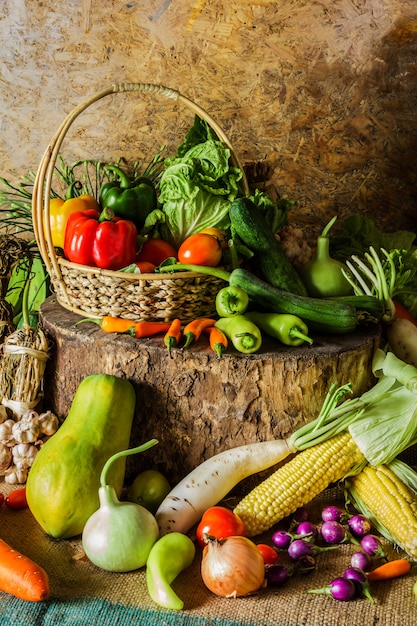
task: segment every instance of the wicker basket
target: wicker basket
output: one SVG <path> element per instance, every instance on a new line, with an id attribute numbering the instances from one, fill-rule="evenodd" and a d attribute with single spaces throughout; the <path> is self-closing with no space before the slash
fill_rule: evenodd
<path id="1" fill-rule="evenodd" d="M 80 104 L 66 117 L 50 142 L 41 160 L 34 184 L 32 205 L 34 230 L 40 253 L 50 276 L 52 286 L 58 301 L 63 307 L 79 315 L 99 318 L 109 315 L 135 320 L 153 320 L 170 321 L 176 317 L 185 322 L 200 316 L 212 316 L 215 312 L 215 295 L 224 282 L 214 277 L 192 272 L 183 272 L 159 274 L 132 274 L 76 264 L 58 256 L 52 242 L 49 220 L 49 203 L 54 170 L 61 146 L 68 130 L 77 117 L 92 104 L 109 95 L 131 92 L 148 93 L 169 98 L 183 103 L 210 125 L 220 140 L 230 149 L 233 166 L 241 168 L 243 175 L 242 181 L 245 194 L 249 193 L 248 184 L 242 165 L 224 132 L 204 110 L 175 90 L 158 85 L 138 83 L 114 84 L 92 96 Z"/>

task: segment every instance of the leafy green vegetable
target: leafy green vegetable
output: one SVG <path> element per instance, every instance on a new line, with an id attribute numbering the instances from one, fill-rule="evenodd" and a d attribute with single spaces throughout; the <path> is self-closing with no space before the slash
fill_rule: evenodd
<path id="1" fill-rule="evenodd" d="M 373 220 L 365 216 L 355 214 L 345 219 L 341 225 L 340 229 L 333 234 L 330 241 L 330 252 L 333 258 L 337 259 L 343 262 L 354 254 L 360 256 L 371 246 L 378 250 L 384 247 L 387 251 L 394 249 L 407 250 L 411 250 L 417 234 L 409 231 L 401 230 L 390 233 L 386 233 L 379 230 L 376 226 Z"/>
<path id="2" fill-rule="evenodd" d="M 158 214 L 149 214 L 144 227 L 146 231 L 150 225 L 158 226 L 160 236 L 178 248 L 187 237 L 208 227 L 227 228 L 229 224 L 228 212 L 231 201 L 240 194 L 239 183 L 243 175 L 240 169 L 229 165 L 230 150 L 217 140 L 209 139 L 202 143 L 190 148 L 183 157 L 177 157 L 165 160 L 166 168 L 161 177 L 159 185 L 159 203 Z M 162 224 L 155 220 L 155 216 L 159 221 L 162 217 Z"/>

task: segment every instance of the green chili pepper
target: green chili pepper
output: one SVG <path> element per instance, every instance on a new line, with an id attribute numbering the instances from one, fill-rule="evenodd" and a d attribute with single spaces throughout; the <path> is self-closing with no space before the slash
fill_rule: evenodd
<path id="1" fill-rule="evenodd" d="M 230 340 L 237 351 L 247 354 L 253 353 L 260 349 L 262 342 L 262 337 L 261 332 L 258 327 L 246 315 L 236 315 L 232 317 L 223 317 L 216 321 L 215 326 L 224 332 L 227 338 Z"/>
<path id="2" fill-rule="evenodd" d="M 326 298 L 336 296 L 345 296 L 352 293 L 352 288 L 350 284 L 343 274 L 342 269 L 347 271 L 347 267 L 341 262 L 330 257 L 329 248 L 330 242 L 328 234 L 338 216 L 334 216 L 326 226 L 317 240 L 317 244 L 315 257 L 300 268 L 299 272 L 306 288 L 309 296 Z"/>
<path id="3" fill-rule="evenodd" d="M 152 181 L 146 177 L 142 177 L 132 180 L 121 168 L 109 165 L 104 169 L 117 175 L 118 180 L 110 181 L 104 184 L 100 190 L 99 201 L 102 208 L 110 208 L 114 211 L 115 215 L 133 221 L 139 231 L 143 227 L 145 220 L 149 213 L 155 209 L 157 205 L 157 199 L 155 187 Z"/>
<path id="4" fill-rule="evenodd" d="M 237 286 L 229 286 L 221 289 L 217 294 L 215 304 L 217 313 L 219 317 L 231 317 L 237 315 L 243 314 L 246 312 L 249 302 L 249 298 L 246 292 L 241 288 Z"/>
<path id="5" fill-rule="evenodd" d="M 305 322 L 297 316 L 290 314 L 266 313 L 250 312 L 246 315 L 251 321 L 260 327 L 262 331 L 278 340 L 282 343 L 289 346 L 298 346 L 305 342 L 312 344 L 313 340 L 308 335 L 308 328 Z"/>
<path id="6" fill-rule="evenodd" d="M 193 542 L 187 535 L 177 532 L 172 532 L 161 537 L 152 547 L 147 560 L 146 567 L 146 577 L 148 592 L 153 601 L 162 606 L 168 609 L 175 610 L 182 610 L 184 603 L 173 590 L 170 583 L 184 570 L 191 565 L 195 555 L 195 547 Z"/>

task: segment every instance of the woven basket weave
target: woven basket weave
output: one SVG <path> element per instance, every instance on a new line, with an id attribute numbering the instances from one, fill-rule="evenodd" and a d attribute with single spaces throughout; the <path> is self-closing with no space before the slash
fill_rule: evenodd
<path id="1" fill-rule="evenodd" d="M 34 184 L 32 206 L 34 230 L 39 249 L 58 301 L 63 307 L 79 315 L 99 318 L 110 315 L 139 321 L 143 320 L 170 321 L 177 317 L 185 322 L 200 316 L 212 316 L 215 312 L 215 295 L 224 282 L 216 278 L 189 271 L 185 272 L 158 274 L 132 274 L 76 264 L 58 256 L 53 244 L 49 222 L 49 203 L 54 170 L 62 143 L 69 129 L 78 116 L 92 104 L 107 96 L 131 92 L 148 93 L 157 96 L 163 96 L 184 104 L 209 124 L 218 137 L 230 149 L 232 165 L 241 169 L 243 176 L 242 181 L 244 193 L 249 194 L 248 183 L 242 166 L 230 142 L 222 129 L 202 108 L 175 90 L 157 85 L 141 83 L 117 83 L 95 94 L 77 106 L 64 120 L 51 140 L 40 162 Z"/>

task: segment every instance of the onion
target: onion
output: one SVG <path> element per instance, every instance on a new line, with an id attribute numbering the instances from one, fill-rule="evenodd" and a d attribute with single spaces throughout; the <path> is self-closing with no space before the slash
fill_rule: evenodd
<path id="1" fill-rule="evenodd" d="M 231 536 L 221 540 L 210 537 L 208 543 L 203 551 L 201 570 L 202 579 L 207 588 L 219 597 L 236 597 L 245 596 L 255 593 L 264 585 L 265 577 L 265 568 L 262 556 L 255 543 L 246 537 L 238 536 Z"/>

